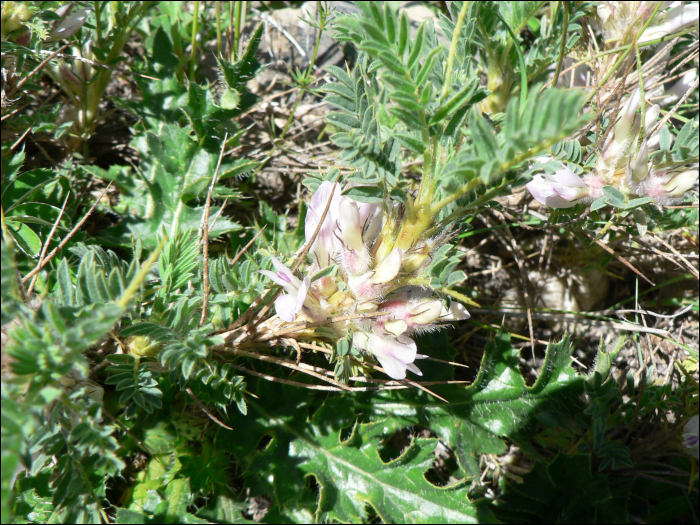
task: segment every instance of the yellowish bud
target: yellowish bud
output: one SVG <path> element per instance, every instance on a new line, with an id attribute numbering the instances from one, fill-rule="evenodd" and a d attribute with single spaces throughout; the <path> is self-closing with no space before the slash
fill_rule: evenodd
<path id="1" fill-rule="evenodd" d="M 154 357 L 160 349 L 162 345 L 159 343 L 152 343 L 148 337 L 144 336 L 133 336 L 128 339 L 126 344 L 128 353 L 135 357 Z"/>

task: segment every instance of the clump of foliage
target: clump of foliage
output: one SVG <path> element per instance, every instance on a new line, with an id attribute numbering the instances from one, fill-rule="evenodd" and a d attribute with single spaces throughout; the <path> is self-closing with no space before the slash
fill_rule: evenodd
<path id="1" fill-rule="evenodd" d="M 264 25 L 256 25 L 242 42 L 247 3 L 232 3 L 228 18 L 217 1 L 213 14 L 152 2 L 4 2 L 3 7 L 3 116 L 16 134 L 51 133 L 63 161 L 38 168 L 20 139 L 2 142 L 2 522 L 196 522 L 285 521 L 481 522 L 662 521 L 697 515 L 697 348 L 667 337 L 686 357 L 670 366 L 680 381 L 653 382 L 651 374 L 615 374 L 615 363 L 630 340 L 639 350 L 639 324 L 630 323 L 615 344 L 600 343 L 591 372 L 575 371 L 571 357 L 578 343 L 563 332 L 545 350 L 533 379 L 520 371 L 521 352 L 504 326 L 494 332 L 468 382 L 444 330 L 446 323 L 466 320 L 480 298 L 465 285 L 457 236 L 490 211 L 508 213 L 503 199 L 527 184 L 534 197 L 552 210 L 522 220 L 605 244 L 620 229 L 631 236 L 697 227 L 698 83 L 690 84 L 666 114 L 650 97 L 670 96 L 668 63 L 657 56 L 697 48 L 697 17 L 653 8 L 628 19 L 586 2 L 457 2 L 413 30 L 406 12 L 389 3 L 357 2 L 357 15 L 341 15 L 318 3 L 316 44 L 308 69 L 291 74 L 300 102 L 305 95 L 323 96 L 332 109 L 326 119 L 338 166 L 304 178 L 312 197 L 295 222 L 261 201 L 255 219 L 243 224 L 226 213 L 243 207 L 264 162 L 236 155 L 245 129 L 241 119 L 256 100 L 245 84 L 261 70 L 258 55 Z M 99 165 L 90 158 L 89 139 L 109 115 L 109 103 L 130 114 L 132 164 Z M 317 90 L 313 65 L 321 38 L 327 30 L 357 53 L 347 67 L 325 66 L 333 80 Z M 207 83 L 194 56 L 205 40 L 217 41 L 217 85 Z M 65 95 L 58 109 L 43 108 L 35 74 Z M 137 96 L 107 96 L 117 73 L 131 75 Z M 597 72 L 576 88 L 576 58 L 585 54 Z M 109 227 L 82 228 L 95 209 L 119 217 Z M 283 152 L 294 110 L 270 148 Z M 600 57 L 585 46 L 601 38 Z M 129 42 L 139 42 L 139 52 L 126 53 Z M 688 309 L 697 317 L 697 297 Z"/>

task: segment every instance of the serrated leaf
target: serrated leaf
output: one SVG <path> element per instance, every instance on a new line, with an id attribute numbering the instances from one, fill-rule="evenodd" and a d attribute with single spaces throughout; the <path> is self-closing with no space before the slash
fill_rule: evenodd
<path id="1" fill-rule="evenodd" d="M 563 426 L 571 423 L 573 416 L 581 407 L 579 397 L 583 391 L 583 380 L 572 370 L 569 356 L 572 350 L 568 338 L 557 344 L 549 344 L 542 372 L 532 387 L 527 386 L 518 368 L 519 351 L 511 346 L 509 334 L 501 332 L 486 347 L 478 375 L 473 384 L 466 388 L 452 387 L 434 388 L 437 393 L 449 400 L 449 404 L 436 405 L 433 400 L 416 393 L 382 394 L 372 402 L 373 417 L 380 418 L 391 416 L 401 418 L 404 424 L 418 424 L 430 429 L 452 447 L 458 459 L 467 472 L 475 472 L 474 454 L 488 453 L 501 454 L 507 449 L 501 438 L 508 437 L 523 447 L 531 446 L 523 438 L 540 426 Z"/>
<path id="2" fill-rule="evenodd" d="M 262 454 L 268 461 L 256 460 L 254 468 L 257 475 L 268 480 L 274 488 L 273 494 L 282 509 L 294 509 L 299 503 L 300 496 L 296 492 L 307 475 L 313 475 L 321 487 L 320 496 L 315 511 L 317 521 L 357 522 L 367 518 L 367 504 L 371 505 L 384 523 L 450 523 L 493 522 L 493 518 L 483 504 L 468 501 L 466 485 L 459 485 L 447 488 L 439 488 L 432 485 L 425 479 L 425 473 L 434 461 L 435 439 L 415 439 L 400 457 L 388 463 L 381 461 L 378 448 L 385 431 L 385 421 L 353 425 L 351 408 L 344 399 L 331 399 L 326 402 L 303 427 L 303 431 L 277 409 L 269 411 L 256 403 L 250 403 L 259 418 L 235 418 L 244 426 L 257 435 L 266 427 L 275 432 L 277 438 Z M 350 436 L 341 438 L 341 428 L 351 425 Z"/>

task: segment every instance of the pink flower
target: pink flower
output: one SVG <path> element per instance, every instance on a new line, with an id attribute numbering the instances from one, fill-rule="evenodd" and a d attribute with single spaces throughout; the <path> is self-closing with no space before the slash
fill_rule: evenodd
<path id="1" fill-rule="evenodd" d="M 340 184 L 324 181 L 318 188 L 311 200 L 305 223 L 305 231 L 307 242 L 311 239 L 318 226 L 332 192 L 333 197 L 318 234 L 311 248 L 311 252 L 315 258 L 318 267 L 323 268 L 331 264 L 331 259 L 337 262 L 349 273 L 355 275 L 365 273 L 370 263 L 369 249 L 381 226 L 381 209 L 379 205 L 358 202 L 350 198 L 341 196 Z"/>
<path id="2" fill-rule="evenodd" d="M 375 356 L 389 376 L 397 380 L 405 379 L 407 369 L 420 376 L 423 376 L 421 372 L 413 362 L 417 358 L 422 357 L 417 354 L 417 348 L 415 342 L 407 336 L 399 336 L 395 338 L 389 337 L 382 337 L 373 333 L 369 333 L 364 331 L 355 331 L 353 334 L 353 345 L 358 348 L 367 352 Z"/>
<path id="3" fill-rule="evenodd" d="M 307 301 L 310 308 L 314 306 L 312 298 L 307 294 L 311 283 L 309 276 L 305 277 L 303 281 L 295 277 L 287 267 L 273 256 L 269 256 L 277 272 L 265 270 L 260 270 L 260 272 L 271 279 L 286 290 L 288 294 L 278 297 L 275 302 L 275 309 L 279 317 L 285 321 L 293 323 L 301 309 Z"/>
<path id="4" fill-rule="evenodd" d="M 526 185 L 533 197 L 542 204 L 554 208 L 568 208 L 572 207 L 581 199 L 585 197 L 589 194 L 589 189 L 582 179 L 568 168 L 564 168 L 559 170 L 553 175 L 542 174 L 534 176 L 532 181 Z"/>

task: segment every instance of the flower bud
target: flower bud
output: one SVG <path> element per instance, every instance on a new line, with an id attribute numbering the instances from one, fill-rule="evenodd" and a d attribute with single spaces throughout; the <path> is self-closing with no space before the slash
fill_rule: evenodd
<path id="1" fill-rule="evenodd" d="M 432 323 L 440 317 L 443 307 L 442 300 L 426 300 L 413 307 L 409 312 L 410 322 L 413 324 L 426 325 Z"/>
<path id="2" fill-rule="evenodd" d="M 398 337 L 406 331 L 408 327 L 407 323 L 403 320 L 393 320 L 395 321 L 378 322 L 377 325 L 382 325 L 381 327 L 385 332 L 393 337 Z"/>
<path id="3" fill-rule="evenodd" d="M 338 291 L 338 287 L 333 278 L 329 276 L 321 278 L 314 282 L 314 287 L 319 294 L 324 297 L 329 297 Z"/>
<path id="4" fill-rule="evenodd" d="M 620 112 L 620 117 L 614 128 L 614 140 L 619 143 L 625 142 L 629 135 L 634 122 L 635 116 L 641 100 L 640 91 L 637 87 L 632 93 Z"/>
<path id="5" fill-rule="evenodd" d="M 365 313 L 374 312 L 378 310 L 379 306 L 375 303 L 371 301 L 364 301 L 366 302 L 362 302 L 357 305 L 357 309 L 358 313 Z"/>
<path id="6" fill-rule="evenodd" d="M 92 10 L 88 8 L 84 8 L 77 11 L 61 22 L 50 34 L 47 40 L 49 42 L 69 37 L 77 33 L 85 23 Z"/>
<path id="7" fill-rule="evenodd" d="M 345 300 L 347 296 L 344 292 L 340 291 L 337 291 L 337 292 L 330 296 L 328 300 L 329 304 L 336 307 L 340 305 Z"/>
<path id="8" fill-rule="evenodd" d="M 158 343 L 153 343 L 147 336 L 132 336 L 126 340 L 126 349 L 128 353 L 135 357 L 154 357 L 162 347 L 162 344 Z"/>
<path id="9" fill-rule="evenodd" d="M 470 315 L 466 308 L 460 303 L 453 301 L 450 306 L 449 311 L 443 307 L 442 314 L 440 318 L 441 321 L 456 321 L 468 319 L 470 318 Z"/>
<path id="10" fill-rule="evenodd" d="M 657 103 L 650 108 L 646 111 L 645 116 L 645 134 L 648 134 L 655 125 L 656 125 L 658 117 L 660 113 L 660 107 Z"/>
<path id="11" fill-rule="evenodd" d="M 648 147 L 646 139 L 642 144 L 639 151 L 636 159 L 632 163 L 630 167 L 632 172 L 633 178 L 636 182 L 640 182 L 646 178 L 648 174 Z"/>
<path id="12" fill-rule="evenodd" d="M 412 273 L 418 270 L 425 263 L 429 256 L 429 249 L 426 244 L 420 251 L 409 256 L 404 260 L 402 266 L 402 270 L 407 273 Z"/>
<path id="13" fill-rule="evenodd" d="M 680 197 L 694 186 L 698 179 L 699 173 L 698 169 L 684 171 L 674 176 L 669 182 L 662 186 L 667 195 L 671 197 Z"/>

